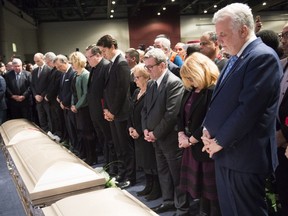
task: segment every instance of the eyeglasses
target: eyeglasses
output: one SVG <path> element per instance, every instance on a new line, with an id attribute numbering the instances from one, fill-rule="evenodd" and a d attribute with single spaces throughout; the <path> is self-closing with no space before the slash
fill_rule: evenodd
<path id="1" fill-rule="evenodd" d="M 288 31 L 284 32 L 282 32 L 278 34 L 279 38 L 282 39 L 282 38 L 286 40 L 288 39 Z"/>
<path id="2" fill-rule="evenodd" d="M 97 54 L 93 54 L 89 56 L 86 56 L 87 59 L 89 59 L 96 55 Z"/>
<path id="3" fill-rule="evenodd" d="M 133 80 L 134 79 L 135 80 L 139 80 L 140 77 L 143 77 L 141 76 L 134 76 Z"/>
<path id="4" fill-rule="evenodd" d="M 209 42 L 200 42 L 200 46 L 205 46 L 209 44 Z"/>
<path id="5" fill-rule="evenodd" d="M 157 66 L 161 63 L 157 63 L 153 65 L 147 65 L 143 66 L 146 68 L 144 69 L 150 70 L 155 66 Z"/>

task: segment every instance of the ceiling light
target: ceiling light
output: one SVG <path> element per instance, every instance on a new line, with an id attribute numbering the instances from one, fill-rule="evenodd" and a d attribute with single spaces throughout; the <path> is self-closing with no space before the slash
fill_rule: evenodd
<path id="1" fill-rule="evenodd" d="M 111 13 L 114 13 L 114 10 L 112 8 Z"/>
<path id="2" fill-rule="evenodd" d="M 262 5 L 265 6 L 266 6 L 266 2 L 263 2 Z"/>
<path id="3" fill-rule="evenodd" d="M 113 14 L 112 15 L 111 13 L 110 18 L 113 18 Z"/>
<path id="4" fill-rule="evenodd" d="M 159 16 L 162 14 L 159 12 L 156 14 Z"/>
<path id="5" fill-rule="evenodd" d="M 207 12 L 207 10 L 204 10 L 205 15 Z"/>
<path id="6" fill-rule="evenodd" d="M 163 7 L 164 12 L 166 9 L 166 7 Z"/>
<path id="7" fill-rule="evenodd" d="M 217 5 L 214 5 L 214 8 L 217 8 Z"/>
<path id="8" fill-rule="evenodd" d="M 174 2 L 176 0 L 171 0 L 171 2 Z"/>
<path id="9" fill-rule="evenodd" d="M 112 1 L 113 6 L 115 3 L 116 5 L 116 1 Z"/>

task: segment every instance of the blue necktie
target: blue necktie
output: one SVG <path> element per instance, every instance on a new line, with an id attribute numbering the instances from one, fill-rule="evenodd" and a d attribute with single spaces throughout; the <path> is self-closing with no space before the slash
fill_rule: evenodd
<path id="1" fill-rule="evenodd" d="M 229 59 L 228 64 L 224 72 L 222 73 L 224 73 L 222 77 L 221 82 L 223 82 L 223 81 L 229 73 L 231 70 L 235 62 L 236 62 L 238 58 L 235 54 L 235 56 L 231 56 Z"/>

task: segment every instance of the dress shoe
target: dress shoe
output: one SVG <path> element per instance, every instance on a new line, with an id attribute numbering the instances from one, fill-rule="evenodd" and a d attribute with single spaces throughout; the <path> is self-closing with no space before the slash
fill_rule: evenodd
<path id="1" fill-rule="evenodd" d="M 118 183 L 117 185 L 119 188 L 124 189 L 129 187 L 135 185 L 135 182 L 129 180 L 125 180 L 125 181 Z"/>
<path id="2" fill-rule="evenodd" d="M 172 204 L 162 204 L 153 208 L 151 208 L 153 211 L 159 214 L 159 213 L 163 213 L 164 212 L 176 210 L 175 206 Z"/>
<path id="3" fill-rule="evenodd" d="M 123 181 L 124 180 L 123 176 L 119 175 L 116 175 L 115 177 L 115 181 L 119 183 Z"/>

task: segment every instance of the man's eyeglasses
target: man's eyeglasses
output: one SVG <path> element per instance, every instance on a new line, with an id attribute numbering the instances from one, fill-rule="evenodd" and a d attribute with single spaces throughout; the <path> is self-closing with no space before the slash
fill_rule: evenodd
<path id="1" fill-rule="evenodd" d="M 279 38 L 282 39 L 282 38 L 286 40 L 288 39 L 288 30 L 287 32 L 283 32 L 278 34 Z"/>
<path id="2" fill-rule="evenodd" d="M 89 56 L 86 56 L 87 59 L 89 59 L 96 55 L 97 54 L 93 54 Z"/>
<path id="3" fill-rule="evenodd" d="M 209 42 L 200 42 L 200 46 L 205 46 L 209 44 Z"/>
<path id="4" fill-rule="evenodd" d="M 157 63 L 153 65 L 147 65 L 143 66 L 146 68 L 144 69 L 150 70 L 155 66 L 159 65 L 161 63 Z"/>

